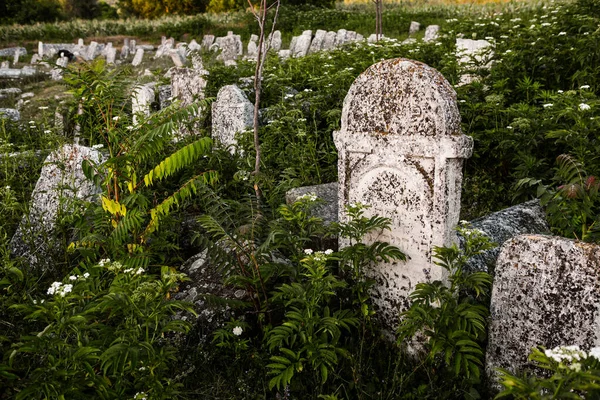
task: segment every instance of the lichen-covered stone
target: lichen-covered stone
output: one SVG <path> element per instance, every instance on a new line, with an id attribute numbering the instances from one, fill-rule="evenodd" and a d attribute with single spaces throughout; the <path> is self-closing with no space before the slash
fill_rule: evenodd
<path id="1" fill-rule="evenodd" d="M 600 345 L 600 246 L 558 237 L 538 235 L 522 235 L 509 240 L 502 246 L 496 267 L 496 272 L 491 299 L 491 321 L 489 327 L 489 339 L 486 357 L 486 368 L 489 376 L 495 377 L 497 367 L 516 372 L 527 366 L 527 358 L 532 348 L 539 345 L 550 348 L 562 345 L 577 345 L 586 349 Z"/>
<path id="2" fill-rule="evenodd" d="M 206 72 L 188 68 L 176 68 L 172 70 L 171 79 L 171 89 L 172 97 L 180 100 L 183 107 L 189 105 L 198 100 L 204 99 L 204 93 L 207 83 L 206 79 L 204 77 Z"/>
<path id="3" fill-rule="evenodd" d="M 311 44 L 312 36 L 312 30 L 304 31 L 302 35 L 298 37 L 297 41 L 294 47 L 292 54 L 293 57 L 303 57 L 307 55 Z"/>
<path id="4" fill-rule="evenodd" d="M 286 204 L 292 204 L 301 196 L 314 194 L 323 202 L 319 204 L 312 210 L 314 216 L 321 217 L 325 223 L 338 222 L 338 183 L 336 182 L 331 183 L 300 187 L 292 189 L 286 192 Z"/>
<path id="5" fill-rule="evenodd" d="M 0 108 L 0 120 L 3 119 L 9 119 L 13 121 L 19 121 L 20 119 L 20 113 L 17 109 L 5 108 Z"/>
<path id="6" fill-rule="evenodd" d="M 101 190 L 85 178 L 82 168 L 83 159 L 89 159 L 96 163 L 100 162 L 102 158 L 101 154 L 95 149 L 77 145 L 65 145 L 52 153 L 46 159 L 39 178 L 32 193 L 28 215 L 24 216 L 10 244 L 12 253 L 25 259 L 31 268 L 40 270 L 50 267 L 53 262 L 52 257 L 60 246 L 56 233 L 57 220 L 60 214 L 72 213 L 76 204 L 76 200 L 91 201 L 96 200 Z"/>
<path id="7" fill-rule="evenodd" d="M 368 273 L 377 283 L 373 291 L 373 298 L 379 309 L 380 318 L 392 329 L 400 312 L 409 306 L 408 296 L 418 283 L 443 278 L 443 269 L 432 262 L 432 247 L 449 245 L 456 240 L 455 229 L 459 218 L 463 160 L 472 154 L 473 139 L 462 134 L 455 92 L 443 76 L 433 68 L 421 63 L 405 59 L 394 59 L 381 62 L 370 67 L 355 80 L 344 101 L 342 113 L 341 130 L 333 134 L 338 153 L 339 201 L 339 218 L 342 223 L 348 220 L 344 207 L 351 203 L 359 202 L 372 206 L 367 211 L 367 216 L 378 215 L 391 218 L 391 230 L 366 237 L 367 242 L 384 240 L 400 247 L 411 259 L 406 262 L 382 263 L 373 267 Z"/>
<path id="8" fill-rule="evenodd" d="M 330 50 L 334 48 L 337 35 L 337 33 L 332 31 L 330 31 L 326 33 L 321 49 L 324 50 Z"/>
<path id="9" fill-rule="evenodd" d="M 308 54 L 311 54 L 319 51 L 322 49 L 325 38 L 327 33 L 325 30 L 319 30 L 321 29 L 317 30 L 308 50 Z"/>
<path id="10" fill-rule="evenodd" d="M 213 35 L 204 35 L 202 40 L 201 45 L 202 49 L 207 50 L 211 47 L 215 40 L 215 36 Z"/>
<path id="11" fill-rule="evenodd" d="M 144 53 L 144 49 L 140 48 L 138 48 L 132 61 L 132 66 L 139 66 L 141 63 L 143 59 Z"/>
<path id="12" fill-rule="evenodd" d="M 21 55 L 25 55 L 28 53 L 27 52 L 26 48 L 22 47 L 12 47 L 8 48 L 0 49 L 0 57 L 5 57 L 14 56 L 17 52 Z"/>
<path id="13" fill-rule="evenodd" d="M 236 145 L 235 134 L 252 128 L 254 124 L 253 121 L 254 105 L 250 102 L 245 94 L 240 88 L 235 85 L 229 85 L 221 88 L 217 95 L 216 101 L 212 103 L 212 135 L 213 139 L 234 152 L 234 145 Z"/>
<path id="14" fill-rule="evenodd" d="M 493 268 L 503 243 L 512 238 L 524 234 L 541 234 L 548 233 L 550 229 L 546 219 L 545 213 L 538 200 L 532 200 L 525 203 L 519 204 L 477 219 L 469 222 L 470 227 L 481 232 L 497 245 L 495 247 L 485 252 L 468 260 L 466 268 L 472 271 L 483 271 L 493 273 Z M 464 239 L 459 235 L 459 244 L 463 245 Z M 492 266 L 492 270 L 488 270 L 488 266 Z"/>
<path id="15" fill-rule="evenodd" d="M 438 25 L 430 25 L 426 27 L 424 38 L 424 42 L 429 42 L 434 41 L 438 39 L 439 35 L 440 26 Z"/>
<path id="16" fill-rule="evenodd" d="M 280 52 L 282 44 L 281 32 L 277 29 L 273 34 L 269 34 L 268 39 L 268 40 L 270 44 L 270 48 L 276 52 Z"/>
<path id="17" fill-rule="evenodd" d="M 132 107 L 133 121 L 136 125 L 140 116 L 144 118 L 150 115 L 152 103 L 156 101 L 156 97 L 155 90 L 156 83 L 154 82 L 135 87 L 133 91 L 132 102 Z"/>
<path id="18" fill-rule="evenodd" d="M 341 46 L 347 42 L 346 36 L 347 34 L 347 30 L 343 29 L 339 29 L 337 32 L 335 40 L 334 46 L 337 47 Z"/>
<path id="19" fill-rule="evenodd" d="M 413 35 L 420 30 L 420 28 L 421 24 L 415 21 L 411 21 L 409 29 L 409 35 Z"/>

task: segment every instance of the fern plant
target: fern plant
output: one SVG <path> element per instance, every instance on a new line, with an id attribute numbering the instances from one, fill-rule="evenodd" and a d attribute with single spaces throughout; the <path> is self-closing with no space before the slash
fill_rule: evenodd
<path id="1" fill-rule="evenodd" d="M 479 382 L 484 358 L 483 346 L 486 336 L 486 320 L 489 314 L 487 302 L 491 288 L 492 277 L 486 272 L 470 272 L 464 269 L 467 259 L 493 247 L 488 238 L 466 227 L 459 227 L 458 231 L 465 237 L 465 247 L 461 249 L 455 244 L 450 247 L 438 247 L 434 249 L 435 264 L 449 272 L 448 285 L 440 281 L 418 284 L 410 296 L 411 304 L 410 308 L 401 314 L 401 321 L 398 328 L 398 342 L 407 346 L 411 340 L 413 345 L 420 342 L 426 352 L 426 365 L 433 370 L 441 369 L 447 372 L 449 377 L 454 377 L 461 389 L 473 393 L 472 385 Z"/>

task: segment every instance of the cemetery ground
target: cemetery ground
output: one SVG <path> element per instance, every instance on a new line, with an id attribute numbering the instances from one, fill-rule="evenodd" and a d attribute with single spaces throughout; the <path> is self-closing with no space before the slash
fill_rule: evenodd
<path id="1" fill-rule="evenodd" d="M 600 394 L 599 258 L 600 118 L 600 3 L 596 0 L 482 5 L 386 7 L 383 15 L 384 39 L 373 41 L 374 12 L 362 5 L 331 10 L 282 8 L 277 22 L 277 49 L 269 52 L 264 65 L 257 131 L 260 144 L 260 171 L 255 168 L 254 116 L 257 28 L 250 13 L 165 18 L 152 21 L 81 21 L 25 26 L 0 26 L 0 48 L 25 47 L 26 54 L 0 56 L 8 65 L 0 73 L 0 236 L 0 398 L 137 399 L 309 399 L 597 398 Z M 58 59 L 51 43 L 62 43 L 79 54 L 74 60 Z"/>

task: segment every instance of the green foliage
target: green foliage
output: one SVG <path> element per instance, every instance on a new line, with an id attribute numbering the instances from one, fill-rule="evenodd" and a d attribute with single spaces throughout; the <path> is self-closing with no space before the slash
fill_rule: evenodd
<path id="1" fill-rule="evenodd" d="M 600 365 L 598 348 L 594 348 L 588 353 L 577 346 L 561 346 L 551 350 L 547 350 L 542 347 L 532 349 L 529 359 L 538 370 L 533 373 L 524 373 L 515 375 L 505 370 L 499 370 L 499 380 L 504 389 L 495 398 L 529 399 L 538 400 L 561 399 L 596 399 L 600 397 Z M 538 373 L 544 371 L 543 375 Z"/>
<path id="2" fill-rule="evenodd" d="M 208 0 L 182 0 L 184 1 L 172 0 L 119 0 L 118 5 L 120 10 L 127 15 L 145 18 L 156 18 L 164 15 L 175 14 L 187 15 L 204 12 L 207 8 Z"/>
<path id="3" fill-rule="evenodd" d="M 455 390 L 464 392 L 467 398 L 478 398 L 474 386 L 480 382 L 484 358 L 484 345 L 486 337 L 486 320 L 489 314 L 487 303 L 491 288 L 492 277 L 484 272 L 473 272 L 465 270 L 465 264 L 468 259 L 492 247 L 488 238 L 464 226 L 457 229 L 465 239 L 464 249 L 459 249 L 456 245 L 434 249 L 435 264 L 441 267 L 448 272 L 448 287 L 442 281 L 434 281 L 430 283 L 419 283 L 410 295 L 411 305 L 408 310 L 402 313 L 398 333 L 399 342 L 419 347 L 423 346 L 426 353 L 425 369 L 445 371 L 447 384 L 451 384 L 454 379 Z"/>
<path id="4" fill-rule="evenodd" d="M 54 22 L 63 18 L 63 14 L 61 8 L 61 4 L 56 0 L 2 0 L 0 3 L 0 23 L 5 24 L 13 23 L 20 24 L 26 24 L 34 22 Z"/>

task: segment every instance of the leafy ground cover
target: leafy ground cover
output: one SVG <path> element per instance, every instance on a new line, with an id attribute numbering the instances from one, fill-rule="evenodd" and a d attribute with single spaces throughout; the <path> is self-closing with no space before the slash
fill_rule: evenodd
<path id="1" fill-rule="evenodd" d="M 21 85 L 38 95 L 23 105 L 23 124 L 2 120 L 0 127 L 1 247 L 0 398 L 287 398 L 477 398 L 490 396 L 481 368 L 486 337 L 485 324 L 491 276 L 463 274 L 459 249 L 437 249 L 438 261 L 453 277 L 449 289 L 436 282 L 419 287 L 395 341 L 388 340 L 378 324 L 364 270 L 370 262 L 403 258 L 401 251 L 385 243 L 361 244 L 361 238 L 371 230 L 386 229 L 387 219 L 363 217 L 363 205 L 352 205 L 350 224 L 327 225 L 307 212 L 316 202 L 309 196 L 292 205 L 282 205 L 285 192 L 294 187 L 337 180 L 337 156 L 331 133 L 339 127 L 343 98 L 357 75 L 381 59 L 404 57 L 421 61 L 441 71 L 457 91 L 464 132 L 475 139 L 474 156 L 466 162 L 462 219 L 470 219 L 537 196 L 542 198 L 555 233 L 591 241 L 597 240 L 599 151 L 600 30 L 597 1 L 583 0 L 573 3 L 514 4 L 467 9 L 453 6 L 414 10 L 390 9 L 383 16 L 392 38 L 377 44 L 352 44 L 338 50 L 280 62 L 274 55 L 268 58 L 264 77 L 261 175 L 254 175 L 254 149 L 250 131 L 238 134 L 239 154 L 211 146 L 209 105 L 222 85 L 239 84 L 252 99 L 252 90 L 243 79 L 253 75 L 254 63 L 243 61 L 235 68 L 225 67 L 209 56 L 204 59 L 208 72 L 207 100 L 184 110 L 176 104 L 134 126 L 129 94 L 136 81 L 161 80 L 167 65 L 142 65 L 155 70 L 152 78 L 126 67 L 110 70 L 101 63 L 72 65 L 63 84 L 34 79 Z M 82 127 L 81 143 L 102 148 L 109 161 L 102 165 L 87 165 L 87 174 L 105 187 L 102 204 L 79 204 L 77 213 L 59 216 L 62 257 L 42 276 L 10 256 L 7 245 L 22 217 L 45 155 L 62 144 L 73 141 L 75 123 Z M 218 262 L 227 284 L 252 295 L 239 302 L 220 301 L 235 310 L 234 318 L 203 343 L 192 342 L 197 326 L 171 318 L 191 305 L 170 299 L 186 277 L 176 271 L 187 257 L 206 248 Z M 97 22 L 0 28 L 4 43 L 43 38 L 64 39 L 93 35 L 140 35 L 155 42 L 162 33 L 182 37 L 221 24 L 201 16 L 134 23 Z M 359 9 L 282 11 L 280 25 L 287 35 L 307 29 L 353 29 L 369 34 L 374 16 Z M 466 66 L 458 64 L 454 41 L 459 37 L 489 40 L 494 46 L 494 53 Z M 401 43 L 410 21 L 442 23 L 442 37 L 433 43 Z M 403 352 L 413 335 L 424 328 L 430 339 L 419 362 Z M 519 399 L 520 391 L 555 384 L 522 380 L 506 375 L 505 382 L 519 383 L 507 394 Z M 247 37 L 254 29 L 244 14 L 236 14 L 218 29 L 239 28 Z M 191 216 L 197 221 L 195 245 L 183 241 L 180 226 Z M 596 378 L 568 369 L 579 391 L 592 388 Z M 176 122 L 186 122 L 193 133 L 174 143 L 169 135 Z M 465 331 L 453 323 L 465 308 L 477 315 Z M 477 253 L 488 245 L 473 233 L 465 253 Z M 535 360 L 558 373 L 565 367 L 535 352 Z M 353 245 L 338 252 L 331 237 L 345 235 Z M 477 77 L 471 84 L 458 85 L 465 72 Z M 8 96 L 0 104 L 11 108 L 19 98 Z M 261 188 L 263 198 L 253 198 L 255 184 Z M 64 118 L 62 127 L 55 118 L 56 109 Z M 592 371 L 596 364 L 591 361 L 583 369 Z M 76 115 L 80 102 L 85 113 Z M 426 306 L 438 301 L 440 309 Z"/>

